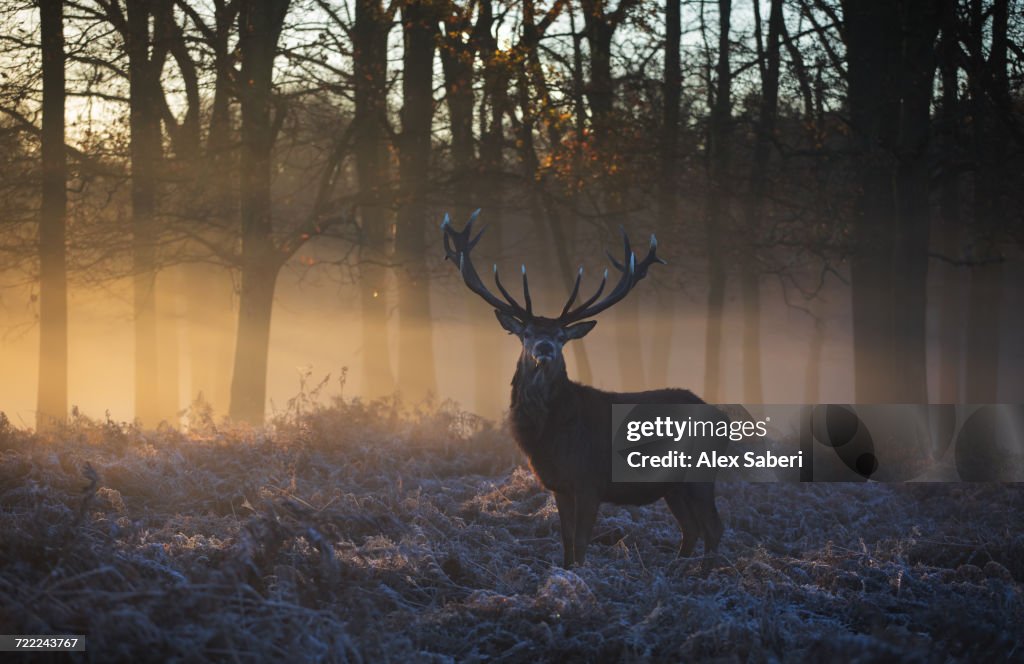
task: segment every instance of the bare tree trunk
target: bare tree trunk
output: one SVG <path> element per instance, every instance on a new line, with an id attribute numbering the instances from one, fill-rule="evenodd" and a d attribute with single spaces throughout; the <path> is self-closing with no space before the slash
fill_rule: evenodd
<path id="1" fill-rule="evenodd" d="M 730 150 L 731 118 L 731 91 L 730 46 L 731 0 L 719 0 L 719 39 L 715 101 L 712 111 L 710 133 L 710 177 L 711 181 L 706 231 L 709 289 L 708 293 L 705 350 L 705 375 L 704 398 L 713 403 L 722 398 L 721 379 L 722 371 L 721 360 L 723 317 L 726 281 L 725 260 L 726 245 L 724 239 L 728 230 L 731 193 L 729 184 L 731 157 Z"/>
<path id="2" fill-rule="evenodd" d="M 940 270 L 939 333 L 939 361 L 938 402 L 950 404 L 959 403 L 961 399 L 961 364 L 964 336 L 964 279 L 969 273 L 962 268 L 952 265 L 941 265 Z M 942 192 L 943 226 L 941 230 L 941 246 L 944 253 L 950 257 L 960 252 L 959 214 L 954 211 L 959 205 L 958 183 L 947 182 Z"/>
<path id="3" fill-rule="evenodd" d="M 491 245 L 500 246 L 499 223 L 500 212 L 493 207 L 491 182 L 479 188 L 473 180 L 474 173 L 478 173 L 473 137 L 473 113 L 474 107 L 473 66 L 477 43 L 476 34 L 466 36 L 471 26 L 469 15 L 472 3 L 464 9 L 451 0 L 444 18 L 444 33 L 441 40 L 440 53 L 443 70 L 451 139 L 450 149 L 452 164 L 450 180 L 450 197 L 455 202 L 450 212 L 456 220 L 464 221 L 481 202 L 488 207 L 487 217 Z M 496 417 L 500 412 L 497 386 L 494 381 L 493 352 L 487 352 L 488 338 L 492 339 L 494 320 L 491 310 L 479 306 L 479 299 L 467 291 L 463 295 L 472 328 L 474 355 L 473 369 L 475 390 L 475 408 L 478 414 Z M 491 7 L 482 5 L 480 11 L 489 12 Z M 487 18 L 486 28 L 478 27 L 489 31 L 491 19 Z M 488 92 L 492 92 L 490 83 L 484 82 Z M 500 164 L 500 143 L 496 160 Z"/>
<path id="4" fill-rule="evenodd" d="M 159 111 L 157 107 L 158 74 L 150 55 L 150 37 L 149 24 L 152 13 L 150 2 L 127 2 L 127 38 L 130 83 L 131 179 L 133 242 L 133 301 L 135 336 L 135 417 L 144 427 L 158 424 L 160 392 L 156 308 L 156 251 L 157 233 L 155 215 L 157 165 L 162 153 Z"/>
<path id="5" fill-rule="evenodd" d="M 998 401 L 1000 330 L 1003 272 L 999 233 L 1005 220 L 1006 136 L 1002 118 L 1011 116 L 1012 108 L 1007 70 L 1008 33 L 1008 0 L 995 0 L 991 6 L 992 22 L 988 61 L 984 59 L 984 10 L 980 0 L 972 0 L 969 86 L 972 97 L 977 167 L 975 173 L 974 202 L 975 218 L 971 241 L 975 248 L 969 290 L 969 312 L 967 318 L 967 336 L 968 358 L 965 384 L 967 401 L 974 403 L 993 403 Z"/>
<path id="6" fill-rule="evenodd" d="M 912 0 L 897 4 L 879 1 L 844 3 L 849 65 L 849 94 L 852 124 L 858 136 L 862 187 L 852 263 L 856 394 L 858 401 L 927 403 L 925 315 L 927 269 L 929 194 L 926 152 L 930 123 L 929 110 L 934 69 L 933 45 L 937 29 L 937 16 L 931 2 Z"/>
<path id="7" fill-rule="evenodd" d="M 562 218 L 551 196 L 543 190 L 543 181 L 535 185 L 529 194 L 530 206 L 530 217 L 534 223 L 536 235 L 541 238 L 546 230 L 550 232 L 556 260 L 560 274 L 564 275 L 566 287 L 571 288 L 575 277 L 574 268 L 568 252 L 568 243 Z M 538 178 L 539 164 L 534 143 L 533 128 L 534 119 L 528 110 L 531 103 L 528 92 L 528 85 L 524 75 L 520 73 L 519 90 L 519 105 L 523 113 L 523 121 L 518 128 L 517 143 L 524 180 L 535 183 Z M 592 373 L 586 347 L 580 340 L 571 345 L 577 376 L 580 381 L 588 384 L 592 384 Z M 546 229 L 541 219 L 547 221 Z"/>
<path id="8" fill-rule="evenodd" d="M 492 36 L 493 10 L 491 0 L 482 0 L 475 37 L 478 51 L 483 58 L 484 102 L 481 106 L 480 174 L 483 187 L 481 198 L 488 211 L 489 243 L 500 251 L 502 244 L 502 220 L 504 204 L 503 180 L 504 154 L 503 118 L 508 105 L 507 91 L 508 77 L 503 63 L 495 57 L 497 46 Z M 508 404 L 507 382 L 495 380 L 507 370 L 499 361 L 499 356 L 494 351 L 494 315 L 490 307 L 481 307 L 474 296 L 474 302 L 467 302 L 473 327 L 475 409 L 481 416 L 498 418 Z"/>
<path id="9" fill-rule="evenodd" d="M 217 12 L 208 44 L 214 55 L 214 88 L 204 152 L 198 125 L 198 108 L 195 131 L 186 133 L 191 144 L 185 148 L 196 175 L 195 189 L 206 207 L 205 217 L 198 220 L 195 232 L 216 246 L 231 247 L 234 234 L 227 229 L 237 228 L 239 221 L 239 200 L 235 175 L 239 166 L 236 128 L 233 123 L 230 106 L 233 81 L 234 54 L 230 40 L 236 24 L 237 2 L 230 2 Z M 184 265 L 181 279 L 186 293 L 185 304 L 186 336 L 189 348 L 190 380 L 190 400 L 201 395 L 216 413 L 228 413 L 237 318 L 235 310 L 235 286 L 230 269 L 216 264 L 201 262 Z M 182 33 L 180 49 L 188 47 Z"/>
<path id="10" fill-rule="evenodd" d="M 760 332 L 761 320 L 760 275 L 756 266 L 743 261 L 741 266 L 740 277 L 743 317 L 743 402 L 748 403 L 764 403 L 761 367 L 761 336 Z"/>
<path id="11" fill-rule="evenodd" d="M 547 229 L 550 233 L 556 260 L 560 274 L 564 275 L 567 289 L 571 288 L 575 278 L 575 268 L 569 255 L 565 224 L 552 197 L 544 189 L 543 182 L 538 182 L 529 193 L 530 217 L 533 221 L 536 236 L 542 237 Z M 536 182 L 538 178 L 539 164 L 534 143 L 533 128 L 534 119 L 528 109 L 531 103 L 528 92 L 528 84 L 521 72 L 519 84 L 519 106 L 523 113 L 523 121 L 517 129 L 517 145 L 524 179 L 528 182 Z M 586 348 L 581 339 L 571 345 L 577 376 L 580 381 L 588 384 L 592 384 L 592 373 Z M 546 228 L 541 220 L 546 220 L 547 224 Z"/>
<path id="12" fill-rule="evenodd" d="M 587 82 L 584 74 L 582 42 L 585 38 L 585 29 L 577 32 L 574 8 L 571 4 L 568 8 L 571 29 L 573 33 L 573 81 L 572 85 L 576 140 L 572 162 L 572 171 L 576 174 L 576 178 L 582 178 L 583 166 L 583 149 L 586 133 L 586 114 L 585 91 Z M 579 339 L 571 346 L 578 379 L 585 384 L 592 384 L 593 378 L 587 350 L 587 339 Z M 575 243 L 579 224 L 578 213 L 580 208 L 581 190 L 580 186 L 574 186 L 570 199 L 571 213 L 566 220 L 565 235 L 570 243 Z M 572 272 L 562 267 L 566 288 L 571 289 L 573 281 Z M 568 259 L 564 264 L 568 267 Z"/>
<path id="13" fill-rule="evenodd" d="M 621 381 L 620 390 L 640 390 L 656 387 L 647 383 L 643 350 L 647 343 L 647 336 L 641 331 L 641 297 L 635 296 L 621 301 L 612 311 L 614 318 L 613 331 Z M 620 219 L 619 215 L 611 212 L 621 208 L 622 198 L 614 193 L 610 198 L 614 203 L 606 206 L 608 231 L 606 235 L 613 246 L 621 240 L 618 233 L 618 223 L 612 219 Z"/>
<path id="14" fill-rule="evenodd" d="M 360 247 L 359 282 L 362 310 L 362 322 L 364 381 L 364 396 L 371 399 L 392 394 L 396 390 L 388 340 L 388 317 L 386 292 L 388 269 L 386 265 L 390 262 L 389 229 L 391 217 L 387 202 L 389 178 L 385 127 L 387 120 L 386 94 L 387 58 L 387 37 L 390 21 L 379 0 L 357 0 L 355 29 L 353 33 L 355 78 L 355 122 L 358 129 L 354 134 L 354 150 L 360 193 L 360 214 L 362 226 L 362 242 Z"/>
<path id="15" fill-rule="evenodd" d="M 67 333 L 66 213 L 67 202 L 66 189 L 67 172 L 65 146 L 65 62 L 62 0 L 40 0 L 40 17 L 42 52 L 43 97 L 41 142 L 42 162 L 42 188 L 38 239 L 40 270 L 39 312 L 40 328 L 39 365 L 36 428 L 42 432 L 66 420 L 68 408 L 67 397 L 68 368 Z"/>
<path id="16" fill-rule="evenodd" d="M 399 140 L 399 169 L 401 193 L 397 223 L 396 249 L 401 267 L 399 279 L 399 310 L 401 321 L 399 336 L 399 385 L 403 394 L 416 403 L 437 391 L 434 359 L 429 280 L 426 267 L 426 236 L 427 217 L 426 200 L 431 150 L 431 126 L 433 114 L 433 94 L 432 90 L 437 14 L 428 0 L 408 0 L 402 7 L 403 30 L 404 34 L 402 133 Z"/>
<path id="17" fill-rule="evenodd" d="M 169 53 L 178 65 L 187 104 L 183 119 L 179 124 L 174 117 L 164 116 L 164 125 L 171 138 L 171 148 L 191 172 L 198 170 L 200 135 L 199 111 L 200 97 L 197 72 L 193 61 L 190 57 L 184 34 L 175 19 L 173 3 L 157 1 L 152 7 L 153 43 L 164 55 L 159 58 L 166 58 Z M 179 415 L 180 405 L 179 299 L 182 283 L 182 267 L 175 265 L 163 269 L 155 281 L 157 336 L 158 418 L 176 428 L 180 425 Z M 154 102 L 159 110 L 166 101 L 162 87 L 159 83 L 159 72 L 164 63 L 155 56 L 150 66 L 154 68 L 157 84 L 154 90 Z M 198 188 L 192 187 L 191 194 L 196 195 Z"/>
<path id="18" fill-rule="evenodd" d="M 250 262 L 243 266 L 239 306 L 239 317 L 229 414 L 232 419 L 262 425 L 265 412 L 266 386 L 272 306 L 277 272 L 277 266 L 263 262 L 263 258 L 254 256 Z M 249 246 L 256 244 L 250 235 Z M 254 254 L 260 250 L 249 249 Z"/>
<path id="19" fill-rule="evenodd" d="M 825 127 L 824 104 L 824 88 L 821 73 L 824 63 L 818 63 L 818 75 L 813 85 L 802 54 L 794 41 L 787 32 L 784 19 L 778 26 L 781 45 L 787 50 L 800 92 L 804 122 L 818 160 L 817 164 L 823 164 L 822 155 L 824 148 L 820 138 Z M 805 402 L 811 404 L 819 403 L 821 396 L 821 359 L 826 337 L 827 323 L 822 312 L 821 293 L 808 303 L 814 327 L 808 351 L 807 365 L 805 370 L 803 392 Z M 825 200 L 827 196 L 825 189 L 828 173 L 825 168 L 817 165 L 813 178 L 813 210 L 820 215 L 826 215 Z M 762 67 L 762 72 L 767 76 L 767 67 Z"/>
<path id="20" fill-rule="evenodd" d="M 968 361 L 965 382 L 966 401 L 970 403 L 998 403 L 998 395 L 1000 332 L 999 322 L 1002 305 L 1003 266 L 999 261 L 984 265 L 972 266 L 968 298 L 970 303 L 967 324 Z"/>
<path id="21" fill-rule="evenodd" d="M 473 339 L 475 408 L 480 416 L 498 418 L 508 405 L 507 382 L 495 379 L 506 374 L 507 368 L 499 360 L 499 354 L 495 352 L 495 322 L 493 309 L 481 306 L 475 295 L 472 302 L 468 302 Z M 488 242 L 500 251 L 502 245 L 503 189 L 499 172 L 503 164 L 503 154 L 500 115 L 498 125 L 490 128 L 490 135 L 484 136 L 481 148 L 485 184 L 482 199 L 488 207 Z"/>
<path id="22" fill-rule="evenodd" d="M 899 118 L 898 166 L 896 172 L 896 204 L 899 222 L 889 273 L 895 283 L 893 312 L 897 325 L 892 343 L 895 361 L 889 370 L 902 378 L 899 392 L 892 400 L 913 403 L 928 403 L 927 360 L 927 306 L 928 256 L 930 245 L 930 167 L 928 152 L 931 129 L 931 107 L 936 66 L 935 47 L 939 18 L 936 4 L 931 0 L 907 0 L 902 12 L 901 81 L 900 85 L 902 101 Z"/>
<path id="23" fill-rule="evenodd" d="M 680 110 L 682 82 L 680 53 L 681 43 L 681 0 L 665 0 L 666 32 L 663 93 L 663 124 L 661 134 L 660 173 L 658 206 L 659 230 L 670 231 L 680 224 L 677 190 Z M 667 385 L 672 345 L 672 333 L 676 308 L 676 293 L 672 292 L 667 275 L 663 278 L 655 277 L 657 286 L 656 294 L 658 315 L 655 319 L 651 339 L 650 388 Z"/>
<path id="24" fill-rule="evenodd" d="M 444 18 L 444 34 L 441 39 L 440 56 L 444 76 L 445 96 L 450 122 L 452 171 L 451 180 L 451 192 L 456 204 L 453 209 L 454 217 L 463 221 L 476 206 L 471 192 L 474 188 L 471 179 L 474 172 L 475 154 L 473 135 L 473 111 L 474 107 L 473 68 L 476 44 L 471 35 L 467 41 L 466 34 L 471 26 L 469 19 L 454 2 L 450 2 Z"/>
<path id="25" fill-rule="evenodd" d="M 582 0 L 590 60 L 590 77 L 587 93 L 592 118 L 595 146 L 598 153 L 608 162 L 618 158 L 614 132 L 616 124 L 614 113 L 615 92 L 611 61 L 613 37 L 625 15 L 626 9 L 636 3 L 625 0 L 621 0 L 615 11 L 607 12 L 604 0 Z M 646 341 L 640 330 L 640 298 L 634 297 L 621 301 L 613 311 L 615 344 L 623 390 L 649 388 L 646 382 L 642 350 Z M 619 239 L 618 227 L 619 213 L 623 206 L 624 190 L 613 178 L 603 187 L 604 211 L 609 239 L 617 243 Z"/>
<path id="26" fill-rule="evenodd" d="M 161 378 L 159 388 L 159 419 L 176 428 L 180 426 L 179 414 L 181 407 L 179 394 L 180 386 L 180 365 L 179 330 L 180 315 L 179 306 L 179 295 L 181 288 L 181 269 L 177 266 L 172 266 L 161 271 L 157 286 L 158 352 L 158 371 Z"/>
<path id="27" fill-rule="evenodd" d="M 751 166 L 749 189 L 745 207 L 745 238 L 741 240 L 742 257 L 740 278 L 744 314 L 743 351 L 744 403 L 762 403 L 764 399 L 761 368 L 760 268 L 758 264 L 757 245 L 765 207 L 764 200 L 767 192 L 769 167 L 777 114 L 780 60 L 780 42 L 783 23 L 782 0 L 771 0 L 766 49 L 757 55 L 762 63 L 761 105 L 756 130 L 756 140 Z M 759 22 L 759 5 L 755 0 L 754 9 Z"/>
<path id="28" fill-rule="evenodd" d="M 241 281 L 238 324 L 231 392 L 230 416 L 236 420 L 262 425 L 265 411 L 267 372 L 271 318 L 275 285 L 282 261 L 272 236 L 271 201 L 271 159 L 278 117 L 272 120 L 272 76 L 278 41 L 289 4 L 289 0 L 241 0 L 239 16 L 239 49 L 242 61 L 241 80 L 248 84 L 240 86 L 241 124 L 241 158 L 240 197 L 241 223 Z"/>
<path id="29" fill-rule="evenodd" d="M 189 398 L 196 399 L 201 394 L 204 401 L 218 413 L 227 413 L 230 401 L 230 390 L 233 350 L 233 289 L 230 275 L 224 267 L 203 263 L 183 265 L 182 283 L 185 294 L 186 337 L 189 350 L 190 384 Z"/>
<path id="30" fill-rule="evenodd" d="M 857 402 L 887 401 L 891 392 L 885 379 L 886 360 L 890 355 L 886 330 L 891 329 L 888 261 L 896 221 L 891 173 L 894 165 L 885 150 L 895 144 L 895 120 L 898 115 L 898 98 L 894 99 L 895 78 L 897 71 L 894 61 L 899 24 L 897 7 L 886 2 L 846 2 L 843 8 L 847 36 L 850 119 L 856 131 L 861 190 L 851 266 L 854 339 L 855 391 Z"/>
<path id="31" fill-rule="evenodd" d="M 823 318 L 815 316 L 814 321 L 814 330 L 808 352 L 808 361 L 805 373 L 804 388 L 804 399 L 806 404 L 818 404 L 821 396 L 821 357 L 826 335 L 826 324 Z"/>
<path id="32" fill-rule="evenodd" d="M 388 269 L 385 264 L 390 258 L 387 224 L 391 215 L 386 208 L 368 205 L 362 208 L 363 244 L 360 248 L 359 287 L 362 306 L 362 319 L 364 396 L 371 399 L 394 394 L 396 387 L 390 352 L 388 324 L 388 301 L 386 294 Z"/>
<path id="33" fill-rule="evenodd" d="M 943 21 L 941 47 L 942 102 L 940 113 L 941 124 L 938 132 L 942 145 L 942 162 L 945 170 L 940 193 L 941 224 L 940 229 L 940 249 L 946 256 L 955 257 L 961 253 L 960 177 L 957 171 L 957 152 L 960 142 L 959 120 L 960 104 L 959 100 L 958 63 L 960 50 L 956 12 L 956 0 L 948 0 L 943 3 Z M 939 265 L 941 283 L 939 305 L 939 369 L 938 402 L 951 404 L 960 402 L 961 367 L 964 321 L 963 278 L 969 274 L 957 265 Z"/>
<path id="34" fill-rule="evenodd" d="M 517 128 L 519 153 L 525 181 L 536 183 L 530 193 L 530 209 L 537 236 L 542 237 L 547 229 L 551 235 L 557 265 L 568 289 L 572 287 L 576 267 L 569 255 L 568 246 L 574 225 L 572 217 L 566 221 L 559 211 L 555 200 L 546 189 L 543 179 L 539 177 L 540 169 L 533 133 L 537 123 L 535 106 L 548 107 L 550 102 L 546 78 L 538 53 L 539 41 L 543 33 L 560 11 L 560 6 L 556 3 L 538 25 L 533 0 L 526 0 L 523 5 L 523 34 L 516 50 L 526 54 L 525 61 L 518 70 L 518 104 L 523 118 Z M 581 340 L 571 345 L 577 376 L 583 383 L 592 383 L 592 374 L 586 344 Z M 557 131 L 550 128 L 549 140 L 553 146 L 559 142 Z M 535 91 L 530 94 L 531 82 Z M 547 222 L 546 230 L 542 220 Z"/>
<path id="35" fill-rule="evenodd" d="M 183 264 L 178 279 L 185 295 L 182 312 L 189 355 L 190 379 L 189 400 L 201 397 L 217 413 L 225 414 L 229 409 L 232 365 L 237 318 L 234 311 L 235 287 L 230 268 L 209 261 Z M 208 243 L 225 248 L 231 247 L 230 235 L 226 230 L 238 223 L 238 198 L 235 182 L 230 174 L 237 173 L 238 163 L 235 134 L 228 111 L 227 88 L 229 81 L 218 75 L 209 125 L 204 159 L 199 137 L 186 150 L 186 161 L 192 165 L 196 175 L 195 192 L 205 207 L 194 231 Z M 199 242 L 195 249 L 199 255 L 208 250 Z"/>

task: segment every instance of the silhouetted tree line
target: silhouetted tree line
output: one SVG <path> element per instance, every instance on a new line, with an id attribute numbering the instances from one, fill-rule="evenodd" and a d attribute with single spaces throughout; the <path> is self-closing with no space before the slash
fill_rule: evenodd
<path id="1" fill-rule="evenodd" d="M 1019 260 L 1022 235 L 1022 13 L 1012 0 L 664 0 L 347 0 L 37 0 L 3 10 L 0 116 L 4 217 L 0 222 L 0 269 L 37 280 L 40 335 L 38 425 L 41 429 L 67 416 L 68 282 L 132 278 L 136 416 L 149 426 L 174 415 L 177 383 L 160 311 L 177 306 L 189 329 L 220 331 L 190 339 L 192 387 L 239 420 L 263 420 L 270 332 L 277 275 L 311 243 L 327 248 L 326 268 L 345 267 L 359 285 L 363 339 L 340 341 L 363 347 L 365 397 L 401 392 L 413 401 L 437 389 L 431 283 L 441 274 L 438 221 L 445 210 L 460 218 L 482 206 L 494 247 L 527 235 L 569 286 L 579 258 L 611 243 L 619 225 L 658 233 L 667 254 L 682 266 L 671 280 L 660 274 L 655 296 L 664 316 L 693 307 L 680 286 L 698 284 L 706 296 L 704 397 L 721 400 L 725 357 L 741 357 L 743 400 L 763 401 L 761 321 L 769 281 L 777 281 L 795 304 L 815 316 L 815 297 L 829 279 L 847 285 L 852 309 L 856 400 L 997 402 L 1004 294 L 1019 286 L 1008 279 L 1008 262 Z M 640 301 L 634 297 L 617 308 L 616 345 L 621 382 L 626 389 L 665 385 L 674 340 L 671 325 L 641 330 Z M 476 306 L 475 347 L 466 351 L 484 413 L 498 409 L 492 313 Z M 724 310 L 731 283 L 741 300 L 742 345 L 735 350 L 723 343 Z M 816 398 L 825 321 L 816 317 L 806 381 L 808 399 Z M 928 392 L 928 343 L 939 353 L 939 392 Z M 577 342 L 574 358 L 581 380 L 592 380 L 586 346 Z M 398 310 L 397 355 L 389 353 L 389 308 Z"/>

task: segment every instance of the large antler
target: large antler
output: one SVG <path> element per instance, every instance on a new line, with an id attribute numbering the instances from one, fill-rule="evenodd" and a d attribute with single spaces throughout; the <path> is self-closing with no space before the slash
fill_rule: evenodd
<path id="1" fill-rule="evenodd" d="M 638 265 L 629 240 L 624 228 L 620 227 L 624 245 L 624 258 L 622 264 L 609 254 L 608 255 L 614 266 L 622 275 L 613 289 L 604 299 L 597 301 L 606 286 L 608 275 L 607 268 L 597 290 L 591 297 L 574 309 L 572 307 L 578 294 L 583 271 L 580 267 L 570 296 L 557 320 L 564 325 L 592 317 L 607 309 L 621 300 L 645 277 L 650 266 L 655 263 L 667 263 L 656 255 L 657 243 L 656 237 L 652 234 L 650 240 L 650 247 L 647 255 Z"/>
<path id="2" fill-rule="evenodd" d="M 471 216 L 463 230 L 457 231 L 452 227 L 449 216 L 445 215 L 441 227 L 444 233 L 444 245 L 447 258 L 457 265 L 467 287 L 495 308 L 525 322 L 534 318 L 525 265 L 522 267 L 523 287 L 525 307 L 521 306 L 502 285 L 496 263 L 493 269 L 495 282 L 504 300 L 498 298 L 484 285 L 471 260 L 469 254 L 479 241 L 485 229 L 472 237 L 472 227 L 479 214 L 479 208 Z M 621 263 L 608 254 L 613 265 L 621 274 L 618 282 L 610 293 L 603 299 L 598 301 L 606 286 L 608 277 L 607 268 L 597 290 L 592 296 L 574 309 L 572 307 L 579 293 L 583 270 L 580 266 L 570 296 L 557 320 L 560 324 L 565 325 L 595 316 L 623 299 L 647 274 L 649 267 L 655 263 L 666 263 L 656 255 L 657 243 L 656 237 L 652 235 L 647 256 L 638 264 L 625 230 L 620 227 L 624 245 L 624 257 Z"/>
<path id="3" fill-rule="evenodd" d="M 525 265 L 522 268 L 523 288 L 525 307 L 521 306 L 507 291 L 501 283 L 496 264 L 493 269 L 494 279 L 497 286 L 505 300 L 499 299 L 484 285 L 472 262 L 469 254 L 478 242 L 486 229 L 482 229 L 476 236 L 472 238 L 472 227 L 481 210 L 477 209 L 471 215 L 463 230 L 457 232 L 452 226 L 449 217 L 446 213 L 441 226 L 444 233 L 444 246 L 447 259 L 451 260 L 458 268 L 467 287 L 496 309 L 515 317 L 524 323 L 534 318 Z"/>

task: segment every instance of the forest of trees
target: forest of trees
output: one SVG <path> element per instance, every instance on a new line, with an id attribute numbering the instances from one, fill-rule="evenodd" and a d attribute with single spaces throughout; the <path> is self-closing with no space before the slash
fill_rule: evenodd
<path id="1" fill-rule="evenodd" d="M 490 226 L 485 243 L 497 259 L 545 261 L 552 285 L 569 290 L 580 259 L 595 259 L 618 242 L 618 228 L 657 235 L 675 270 L 652 275 L 649 291 L 664 324 L 645 327 L 641 297 L 627 298 L 607 317 L 622 389 L 669 385 L 667 358 L 679 344 L 703 344 L 704 368 L 689 384 L 708 401 L 722 400 L 726 360 L 741 365 L 742 390 L 728 395 L 751 403 L 764 401 L 764 312 L 786 306 L 802 309 L 814 331 L 807 349 L 806 399 L 817 399 L 820 354 L 830 329 L 816 302 L 826 284 L 836 285 L 849 301 L 854 395 L 858 402 L 998 402 L 1000 373 L 1021 369 L 1007 364 L 999 344 L 1020 322 L 1005 305 L 1017 291 L 1024 229 L 1024 12 L 1015 0 L 357 0 L 39 0 L 3 3 L 0 22 L 0 286 L 27 284 L 39 334 L 37 428 L 44 429 L 68 417 L 68 291 L 130 282 L 134 346 L 122 352 L 133 367 L 135 416 L 146 427 L 177 417 L 180 367 L 188 363 L 189 395 L 202 394 L 237 421 L 264 420 L 275 289 L 285 266 L 332 272 L 359 293 L 360 308 L 350 313 L 361 338 L 331 337 L 330 343 L 361 348 L 361 396 L 372 398 L 399 392 L 411 403 L 438 391 L 436 313 L 473 297 L 453 290 L 439 303 L 437 283 L 455 276 L 441 261 L 439 221 L 448 211 L 459 226 L 476 207 Z M 510 372 L 492 350 L 501 333 L 487 307 L 473 303 L 473 341 L 457 371 L 476 386 L 478 412 L 499 412 Z M 704 339 L 681 339 L 671 326 L 674 314 L 698 306 Z M 591 383 L 595 359 L 579 341 L 571 353 L 577 379 Z M 724 343 L 724 326 L 742 327 L 739 348 Z M 739 298 L 739 316 L 726 315 L 728 293 Z M 176 341 L 187 336 L 189 357 L 179 357 Z M 167 334 L 168 320 L 184 330 Z"/>

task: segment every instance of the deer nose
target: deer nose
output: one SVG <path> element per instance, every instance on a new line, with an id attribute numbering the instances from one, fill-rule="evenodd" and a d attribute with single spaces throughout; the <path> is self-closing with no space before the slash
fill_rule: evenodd
<path id="1" fill-rule="evenodd" d="M 547 361 L 553 359 L 555 352 L 555 348 L 554 344 L 548 341 L 541 341 L 535 344 L 533 355 L 538 362 Z"/>

